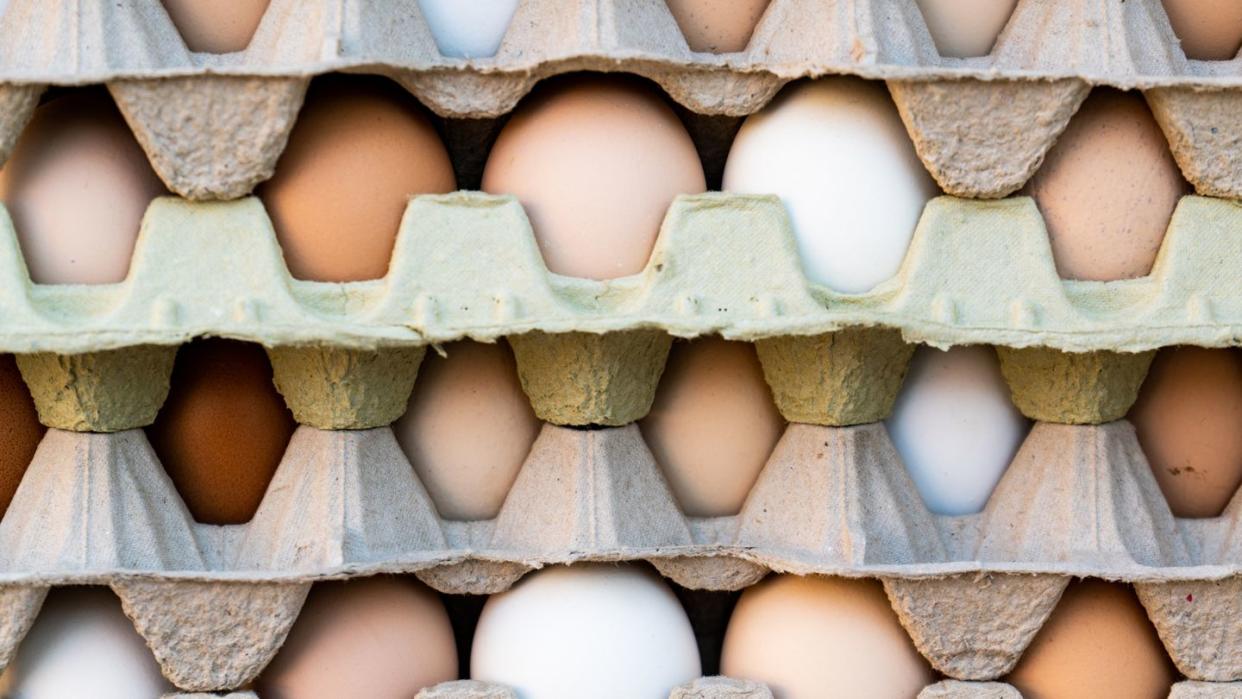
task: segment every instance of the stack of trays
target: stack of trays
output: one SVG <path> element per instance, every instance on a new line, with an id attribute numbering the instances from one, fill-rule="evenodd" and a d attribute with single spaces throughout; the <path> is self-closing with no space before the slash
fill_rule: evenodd
<path id="1" fill-rule="evenodd" d="M 1242 157 L 1233 143 L 1242 135 L 1242 63 L 1186 60 L 1158 2 L 1023 0 L 988 58 L 941 59 L 913 2 L 774 0 L 745 52 L 718 56 L 690 52 L 663 0 L 525 0 L 497 56 L 483 61 L 441 58 L 415 1 L 274 0 L 248 50 L 234 55 L 190 54 L 158 3 L 9 1 L 0 23 L 0 155 L 8 151 L 47 85 L 106 83 L 160 176 L 181 198 L 159 198 L 148 209 L 127 281 L 95 286 L 31 284 L 8 215 L 0 216 L 0 351 L 14 353 L 48 431 L 0 525 L 0 661 L 8 662 L 51 585 L 110 584 L 172 682 L 186 692 L 224 692 L 250 682 L 278 650 L 314 580 L 409 571 L 443 593 L 497 593 L 541 565 L 589 560 L 645 560 L 682 586 L 736 591 L 775 571 L 879 578 L 920 652 L 949 679 L 923 691 L 926 697 L 1007 696 L 1015 690 L 999 683 L 1046 619 L 1072 575 L 1131 581 L 1181 673 L 1174 696 L 1242 696 L 1242 494 L 1217 519 L 1175 519 L 1125 417 L 1157 348 L 1170 345 L 1235 346 L 1242 335 L 1242 235 Z M 372 282 L 318 283 L 291 279 L 262 203 L 246 194 L 273 171 L 312 75 L 341 71 L 390 75 L 442 117 L 488 119 L 505 114 L 542 77 L 585 69 L 646 75 L 694 114 L 735 118 L 758 110 L 789 80 L 843 72 L 886 81 L 925 165 L 948 194 L 927 204 L 900 274 L 865 294 L 841 294 L 805 279 L 784 208 L 776 197 L 711 193 L 677 198 L 644 272 L 609 282 L 548 273 L 516 199 L 467 192 L 414 198 L 405 212 L 388 276 Z M 1115 283 L 1060 280 L 1040 212 L 1028 197 L 1013 198 L 1094 84 L 1142 89 L 1196 195 L 1181 199 L 1150 276 Z M 247 339 L 267 347 L 278 387 L 300 425 L 254 519 L 242 526 L 196 524 L 142 433 L 164 403 L 176 347 L 200 335 Z M 497 518 L 472 523 L 442 520 L 388 426 L 403 413 L 426 348 L 460 338 L 509 341 L 542 430 Z M 673 338 L 708 334 L 754 343 L 779 409 L 790 423 L 739 514 L 710 519 L 684 517 L 635 423 L 648 412 Z M 926 509 L 884 428 L 915 344 L 994 344 L 1017 407 L 1036 423 L 981 515 L 938 517 Z M 768 697 L 766 687 L 707 678 L 673 692 L 673 697 Z M 463 681 L 423 692 L 427 698 L 506 696 L 504 689 Z"/>

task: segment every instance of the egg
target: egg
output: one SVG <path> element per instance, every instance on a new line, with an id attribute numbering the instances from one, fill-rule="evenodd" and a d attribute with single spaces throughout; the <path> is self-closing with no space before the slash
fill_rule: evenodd
<path id="1" fill-rule="evenodd" d="M 724 3 L 713 0 L 667 0 L 668 8 L 676 20 L 690 49 L 695 52 L 718 53 L 740 52 L 746 49 L 755 28 L 769 5 L 771 0 L 734 0 Z"/>
<path id="2" fill-rule="evenodd" d="M 1128 585 L 1097 580 L 1083 580 L 1070 583 L 1056 607 L 1006 680 L 1029 699 L 1096 699 L 1100 697 L 1125 697 L 1129 699 L 1163 699 L 1168 696 L 1176 674 L 1150 621 Z"/>
<path id="3" fill-rule="evenodd" d="M 1189 189 L 1169 151 L 1168 144 L 1143 99 L 1138 93 L 1126 93 L 1099 87 L 1091 93 L 1047 155 L 1044 162 L 1024 191 L 1036 201 L 1046 223 L 1057 272 L 1065 279 L 1104 281 L 1141 277 L 1149 274 L 1177 202 Z"/>
<path id="4" fill-rule="evenodd" d="M 1157 353 L 1128 418 L 1133 424 L 1144 453 L 1174 516 L 1192 518 L 1215 517 L 1223 511 L 1242 483 L 1242 371 L 1242 357 L 1236 349 L 1209 349 L 1193 347 L 1171 347 Z"/>
<path id="5" fill-rule="evenodd" d="M 46 428 L 40 424 L 34 403 L 17 367 L 13 355 L 3 354 L 0 358 L 0 517 L 6 512 L 42 437 Z"/>
<path id="6" fill-rule="evenodd" d="M 963 515 L 981 512 L 1029 429 L 1029 423 L 1014 406 L 993 349 L 985 346 L 958 346 L 946 351 L 924 346 L 915 351 L 905 382 L 886 425 L 890 436 L 926 506 L 934 513 L 944 515 Z"/>
<path id="7" fill-rule="evenodd" d="M 218 54 L 242 51 L 247 48 L 269 4 L 269 0 L 160 0 L 183 39 L 188 49 L 192 51 Z"/>
<path id="8" fill-rule="evenodd" d="M 515 195 L 524 206 L 548 270 L 556 274 L 602 280 L 635 274 L 645 267 L 667 209 L 676 194 L 704 192 L 704 173 L 694 145 L 685 128 L 653 88 L 633 77 L 592 75 L 558 80 L 541 87 L 521 104 L 500 133 L 485 166 L 482 188 L 489 193 Z"/>
<path id="9" fill-rule="evenodd" d="M 673 687 L 701 676 L 697 642 L 683 608 L 665 583 L 647 571 L 629 565 L 581 564 L 570 567 L 554 567 L 530 574 L 506 592 L 491 597 L 485 605 L 476 629 L 471 654 L 471 678 L 505 684 L 529 699 L 576 699 L 587 696 L 597 699 L 666 699 Z"/>
<path id="10" fill-rule="evenodd" d="M 988 55 L 1015 8 L 1017 0 L 916 0 L 938 52 L 943 57 L 962 58 Z"/>
<path id="11" fill-rule="evenodd" d="M 381 278 L 386 274 L 402 217 L 410 195 L 449 192 L 456 188 L 452 167 L 444 145 L 417 101 L 386 78 L 351 76 L 322 77 L 313 82 L 287 146 L 277 164 L 274 176 L 256 190 L 270 214 L 289 271 L 295 278 L 323 282 L 346 282 Z"/>
<path id="12" fill-rule="evenodd" d="M 1162 0 L 1171 25 L 1187 58 L 1199 60 L 1228 60 L 1234 58 L 1242 45 L 1242 4 L 1234 0 Z"/>
<path id="13" fill-rule="evenodd" d="M 12 218 L 31 281 L 47 284 L 99 284 L 119 282 L 126 278 L 143 216 L 153 198 L 167 193 L 116 107 L 104 91 L 78 89 L 41 104 L 19 138 L 11 156 L 0 171 L 0 195 Z"/>
<path id="14" fill-rule="evenodd" d="M 918 159 L 914 148 L 883 85 L 854 78 L 835 77 L 788 86 L 769 106 L 744 121 L 726 161 L 722 188 L 727 191 L 778 195 L 787 208 L 805 273 L 811 281 L 845 293 L 864 293 L 899 271 L 925 203 L 938 191 Z"/>
<path id="15" fill-rule="evenodd" d="M 284 645 L 256 683 L 257 694 L 265 699 L 339 699 L 343 697 L 365 697 L 369 699 L 408 699 L 416 695 L 420 689 L 458 678 L 456 645 L 448 616 L 438 595 L 411 577 L 378 576 L 369 578 L 315 583 Z"/>
<path id="16" fill-rule="evenodd" d="M 736 515 L 786 426 L 772 399 L 752 344 L 728 341 L 714 336 L 673 344 L 650 414 L 640 424 L 644 437 L 685 514 L 696 517 Z"/>
<path id="17" fill-rule="evenodd" d="M 273 383 L 271 367 L 262 346 L 227 340 L 201 340 L 179 347 L 172 374 L 170 393 L 146 435 L 193 517 L 199 522 L 218 525 L 244 523 L 252 518 L 282 457 L 296 424 Z"/>
<path id="18" fill-rule="evenodd" d="M 495 55 L 504 37 L 518 4 L 518 0 L 472 0 L 465 2 L 458 0 L 419 0 L 419 6 L 441 54 L 448 57 L 463 58 L 487 58 Z"/>
<path id="19" fill-rule="evenodd" d="M 445 358 L 430 350 L 423 362 L 406 412 L 393 426 L 396 437 L 443 518 L 453 520 L 487 520 L 497 515 L 541 427 L 520 384 L 513 355 L 506 343 L 487 344 L 463 340 L 444 346 Z"/>
<path id="20" fill-rule="evenodd" d="M 19 646 L 16 655 L 0 677 L 0 694 L 15 699 L 117 699 L 156 698 L 173 689 L 162 676 L 155 658 L 122 610 L 120 601 L 107 587 L 61 587 L 50 591 L 34 624 Z"/>
<path id="21" fill-rule="evenodd" d="M 927 662 L 920 656 L 892 610 L 881 584 L 876 580 L 775 575 L 744 591 L 728 623 L 721 662 L 722 675 L 764 682 L 780 699 L 818 699 L 822 697 L 866 697 L 870 699 L 910 699 L 935 678 Z"/>

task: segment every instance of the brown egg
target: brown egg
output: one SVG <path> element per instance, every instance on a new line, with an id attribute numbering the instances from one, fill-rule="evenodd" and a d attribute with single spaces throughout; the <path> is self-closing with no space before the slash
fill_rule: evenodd
<path id="1" fill-rule="evenodd" d="M 607 279 L 635 274 L 645 267 L 667 209 L 676 194 L 704 192 L 706 182 L 696 149 L 681 122 L 651 87 L 635 78 L 593 75 L 559 80 L 541 87 L 520 105 L 499 136 L 486 164 L 482 185 L 485 192 L 517 195 L 531 220 L 538 244 L 549 271 L 567 276 Z"/>
<path id="2" fill-rule="evenodd" d="M 50 100 L 36 109 L 33 118 L 22 133 L 8 162 L 0 170 L 0 196 L 12 217 L 31 280 L 37 283 L 72 283 L 95 284 L 121 282 L 127 276 L 141 221 L 151 200 L 167 192 L 109 96 L 100 89 L 77 90 Z"/>
<path id="3" fill-rule="evenodd" d="M 446 358 L 429 350 L 420 370 L 406 414 L 392 426 L 398 441 L 443 517 L 453 520 L 486 520 L 496 516 L 541 427 L 520 385 L 512 352 L 506 343 L 488 344 L 462 340 L 445 346 Z"/>
<path id="4" fill-rule="evenodd" d="M 1187 58 L 1201 60 L 1228 60 L 1234 58 L 1242 45 L 1242 4 L 1234 0 L 1163 0 L 1163 4 L 1173 29 L 1180 40 L 1182 48 Z"/>
<path id="5" fill-rule="evenodd" d="M 869 699 L 910 699 L 935 678 L 932 671 L 898 621 L 881 584 L 875 580 L 811 576 L 776 575 L 744 591 L 728 623 L 721 662 L 721 673 L 732 677 L 762 681 L 781 699 L 819 699 L 823 697 L 865 697 Z"/>
<path id="6" fill-rule="evenodd" d="M 1165 699 L 1177 675 L 1155 631 L 1129 585 L 1098 580 L 1080 580 L 1069 585 L 1049 618 L 1006 680 L 1017 688 L 1025 699 L 1098 699 L 1102 697 L 1124 697 L 1128 699 Z"/>
<path id="7" fill-rule="evenodd" d="M 247 48 L 269 4 L 269 0 L 160 0 L 188 47 L 193 52 L 228 53 L 241 51 Z"/>
<path id="8" fill-rule="evenodd" d="M 961 58 L 986 55 L 990 53 L 999 35 L 1004 28 L 1018 0 L 916 0 L 940 56 Z"/>
<path id="9" fill-rule="evenodd" d="M 316 583 L 281 650 L 255 685 L 263 699 L 338 699 L 349 696 L 370 699 L 411 699 L 423 688 L 457 678 L 458 664 L 453 632 L 445 608 L 436 594 L 411 577 L 379 576 L 371 578 Z"/>
<path id="10" fill-rule="evenodd" d="M 40 422 L 31 396 L 19 373 L 13 355 L 3 354 L 0 358 L 0 517 L 6 511 L 46 429 Z"/>
<path id="11" fill-rule="evenodd" d="M 720 53 L 738 52 L 746 49 L 754 29 L 771 0 L 732 0 L 728 3 L 715 0 L 667 0 L 668 7 L 676 20 L 691 50 L 697 52 Z"/>
<path id="12" fill-rule="evenodd" d="M 1134 425 L 1140 443 L 1173 514 L 1180 517 L 1214 517 L 1221 513 L 1242 483 L 1242 357 L 1236 349 L 1208 349 L 1192 347 L 1165 348 L 1157 354 L 1128 418 Z"/>
<path id="13" fill-rule="evenodd" d="M 179 348 L 171 380 L 171 391 L 147 435 L 162 464 L 197 522 L 212 524 L 238 524 L 251 520 L 281 459 L 296 424 L 273 383 L 271 367 L 263 348 L 256 344 L 214 339 L 192 342 Z"/>
<path id="14" fill-rule="evenodd" d="M 423 193 L 447 193 L 456 188 L 452 167 L 443 143 L 415 99 L 387 79 L 358 76 L 329 76 L 314 81 L 273 178 L 256 189 L 271 217 L 290 272 L 296 278 L 315 281 L 342 282 L 381 278 L 386 274 L 399 225 L 410 196 Z"/>
<path id="15" fill-rule="evenodd" d="M 736 515 L 786 426 L 774 403 L 752 344 L 709 337 L 673 344 L 651 411 L 640 423 L 644 438 L 664 473 L 683 511 L 690 516 L 703 517 Z"/>
<path id="16" fill-rule="evenodd" d="M 1062 278 L 1104 281 L 1147 276 L 1159 249 L 1174 208 L 1188 187 L 1169 151 L 1168 144 L 1139 93 L 1124 93 L 1108 88 L 1098 88 L 1092 92 L 1048 154 L 1045 161 L 1025 190 L 1037 203 L 1047 226 L 1057 269 Z"/>

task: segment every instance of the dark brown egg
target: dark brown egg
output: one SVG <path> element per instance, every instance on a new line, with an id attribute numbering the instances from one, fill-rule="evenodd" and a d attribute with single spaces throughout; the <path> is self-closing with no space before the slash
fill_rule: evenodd
<path id="1" fill-rule="evenodd" d="M 161 462 L 196 520 L 208 524 L 235 524 L 249 521 L 260 503 L 296 425 L 281 396 L 274 387 L 269 359 L 260 345 L 224 340 L 201 340 L 182 346 L 178 351 L 171 382 L 171 391 L 154 424 L 146 432 Z"/>
<path id="2" fill-rule="evenodd" d="M 19 373 L 13 355 L 0 355 L 0 517 L 6 511 L 45 431 L 44 426 L 40 424 L 34 404 L 29 392 Z"/>

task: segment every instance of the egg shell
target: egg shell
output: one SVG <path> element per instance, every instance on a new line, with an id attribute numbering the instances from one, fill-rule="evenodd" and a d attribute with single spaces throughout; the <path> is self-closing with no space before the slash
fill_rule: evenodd
<path id="1" fill-rule="evenodd" d="M 588 696 L 598 699 L 664 698 L 676 686 L 700 676 L 701 668 L 695 636 L 683 608 L 665 583 L 648 571 L 629 565 L 587 564 L 548 568 L 529 575 L 512 588 L 489 599 L 477 624 L 471 655 L 471 678 L 505 684 L 515 689 L 519 696 L 543 699 L 577 699 Z"/>
<path id="2" fill-rule="evenodd" d="M 13 356 L 5 354 L 0 356 L 0 517 L 6 511 L 46 430 L 40 422 L 31 394 L 22 379 Z"/>
<path id="3" fill-rule="evenodd" d="M 927 507 L 934 513 L 945 515 L 964 515 L 981 512 L 1029 429 L 1029 423 L 1013 404 L 994 351 L 987 346 L 961 346 L 945 351 L 925 346 L 915 351 L 905 382 L 886 425 L 891 438 Z"/>
<path id="4" fill-rule="evenodd" d="M 667 0 L 668 8 L 676 20 L 690 49 L 695 52 L 718 53 L 740 52 L 746 49 L 755 28 L 769 5 L 771 0 L 734 0 L 722 3 L 715 0 Z"/>
<path id="5" fill-rule="evenodd" d="M 751 343 L 727 341 L 713 336 L 673 344 L 651 411 L 640 423 L 642 433 L 684 513 L 696 517 L 736 515 L 786 426 L 775 406 Z"/>
<path id="6" fill-rule="evenodd" d="M 296 425 L 272 381 L 272 371 L 265 352 L 259 345 L 227 340 L 201 340 L 179 347 L 172 374 L 169 394 L 154 423 L 147 430 L 148 439 L 192 515 L 199 522 L 211 524 L 239 524 L 250 520 L 262 499 Z"/>
<path id="7" fill-rule="evenodd" d="M 452 166 L 441 139 L 415 99 L 386 78 L 354 76 L 326 76 L 313 82 L 273 177 L 256 190 L 270 214 L 289 270 L 295 278 L 314 281 L 341 282 L 375 279 L 386 275 L 397 233 L 410 195 L 451 192 L 456 188 Z"/>
<path id="8" fill-rule="evenodd" d="M 650 85 L 632 77 L 590 75 L 559 79 L 539 88 L 521 104 L 498 137 L 485 167 L 482 184 L 484 192 L 515 195 L 526 210 L 547 269 L 557 274 L 594 279 L 609 279 L 638 273 L 645 267 L 667 210 L 676 194 L 704 192 L 704 173 L 693 143 L 677 116 Z"/>
<path id="9" fill-rule="evenodd" d="M 1242 4 L 1234 0 L 1163 0 L 1163 5 L 1173 29 L 1187 58 L 1199 60 L 1229 60 L 1237 55 L 1242 44 Z"/>
<path id="10" fill-rule="evenodd" d="M 1128 699 L 1165 699 L 1177 675 L 1153 627 L 1129 585 L 1092 579 L 1070 582 L 1056 607 L 1006 680 L 1013 685 L 1028 699 L 1097 699 L 1101 697 L 1124 697 Z"/>
<path id="11" fill-rule="evenodd" d="M 1097 88 L 1088 96 L 1023 192 L 1035 199 L 1045 221 L 1058 274 L 1065 279 L 1105 281 L 1147 276 L 1151 269 L 1178 200 L 1190 190 L 1173 159 L 1167 141 L 1139 93 L 1125 93 L 1108 88 Z"/>
<path id="12" fill-rule="evenodd" d="M 845 293 L 864 293 L 898 272 L 925 204 L 938 190 L 923 168 L 893 104 L 882 84 L 852 78 L 834 77 L 787 86 L 769 106 L 747 119 L 736 137 L 726 163 L 722 187 L 725 191 L 779 195 L 788 210 L 804 270 L 811 281 Z"/>
<path id="13" fill-rule="evenodd" d="M 72 90 L 39 106 L 15 145 L 12 155 L 0 171 L 0 196 L 11 215 L 30 277 L 35 283 L 56 284 L 73 283 L 98 284 L 124 281 L 127 274 L 143 216 L 152 199 L 167 193 L 111 99 L 101 89 Z"/>
<path id="14" fill-rule="evenodd" d="M 256 692 L 264 699 L 339 699 L 343 697 L 365 697 L 369 699 L 408 699 L 416 695 L 420 689 L 457 678 L 457 656 L 452 627 L 439 596 L 411 577 L 378 576 L 369 578 L 315 583 L 281 650 L 256 683 Z"/>
<path id="15" fill-rule="evenodd" d="M 465 58 L 487 58 L 495 55 L 504 37 L 518 4 L 518 0 L 472 0 L 465 2 L 458 0 L 419 0 L 419 6 L 441 54 L 448 57 Z"/>
<path id="16" fill-rule="evenodd" d="M 245 50 L 251 41 L 269 5 L 269 0 L 160 0 L 183 39 L 188 49 L 194 52 L 222 54 Z"/>
<path id="17" fill-rule="evenodd" d="M 1242 393 L 1242 356 L 1235 348 L 1211 349 L 1191 347 L 1176 347 L 1161 350 L 1156 356 L 1128 418 L 1135 427 L 1139 441 L 1173 514 L 1180 517 L 1215 517 L 1221 513 L 1242 483 Z"/>
<path id="18" fill-rule="evenodd" d="M 724 643 L 720 672 L 727 676 L 764 682 L 780 699 L 817 699 L 821 697 L 866 697 L 870 699 L 910 699 L 935 678 L 930 667 L 917 651 L 893 612 L 881 584 L 875 580 L 776 575 L 744 591 L 730 619 Z"/>
<path id="19" fill-rule="evenodd" d="M 155 698 L 173 689 L 162 676 L 155 658 L 122 610 L 120 600 L 107 587 L 60 587 L 50 591 L 36 620 L 18 648 L 17 654 L 0 677 L 0 694 L 15 699 L 118 699 Z"/>
<path id="20" fill-rule="evenodd" d="M 443 518 L 454 520 L 480 520 L 493 518 L 498 512 L 541 427 L 520 385 L 513 355 L 506 343 L 486 344 L 463 340 L 444 346 L 445 358 L 430 350 L 424 360 L 406 412 L 393 426 L 397 439 Z"/>
<path id="21" fill-rule="evenodd" d="M 963 58 L 989 55 L 1014 10 L 1018 0 L 916 0 L 938 52 L 942 57 Z"/>

